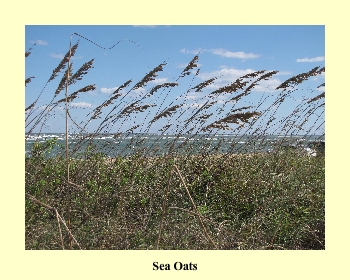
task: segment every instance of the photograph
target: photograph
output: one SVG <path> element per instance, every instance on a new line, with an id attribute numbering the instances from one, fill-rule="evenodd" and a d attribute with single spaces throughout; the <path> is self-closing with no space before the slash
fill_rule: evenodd
<path id="1" fill-rule="evenodd" d="M 25 214 L 25 250 L 280 250 L 325 250 L 325 25 L 44 25 L 26 24 L 25 29 L 25 123 Z M 150 263 L 153 270 L 198 270 L 197 262 L 164 263 L 155 260 Z"/>

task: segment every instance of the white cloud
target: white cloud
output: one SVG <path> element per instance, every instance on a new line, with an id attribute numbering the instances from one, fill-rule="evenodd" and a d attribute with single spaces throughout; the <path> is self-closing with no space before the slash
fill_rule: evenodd
<path id="1" fill-rule="evenodd" d="M 255 71 L 251 69 L 241 70 L 233 68 L 227 68 L 225 67 L 220 70 L 212 71 L 214 72 L 205 73 L 201 73 L 197 76 L 203 80 L 206 80 L 215 77 L 217 77 L 216 83 L 227 83 L 235 81 L 235 80 L 244 75 L 254 72 Z"/>
<path id="2" fill-rule="evenodd" d="M 271 92 L 275 91 L 275 90 L 282 82 L 281 80 L 273 78 L 268 79 L 270 80 L 264 80 L 260 81 L 258 85 L 254 87 L 254 91 L 261 92 Z"/>
<path id="3" fill-rule="evenodd" d="M 162 84 L 168 82 L 168 78 L 156 78 L 153 80 L 149 82 L 151 83 L 158 84 Z"/>
<path id="4" fill-rule="evenodd" d="M 49 55 L 54 58 L 56 58 L 63 59 L 64 57 L 64 55 L 62 54 L 57 54 L 53 53 Z"/>
<path id="5" fill-rule="evenodd" d="M 182 97 L 178 98 L 180 99 L 187 100 L 195 100 L 199 98 L 197 95 L 191 94 L 187 94 L 189 95 L 186 95 Z"/>
<path id="6" fill-rule="evenodd" d="M 144 94 L 144 89 L 145 88 L 142 87 L 132 90 L 132 93 L 137 95 L 141 95 Z"/>
<path id="7" fill-rule="evenodd" d="M 213 49 L 209 49 L 201 48 L 191 50 L 184 48 L 179 51 L 186 54 L 197 54 L 201 52 L 209 52 L 213 54 L 218 55 L 222 57 L 230 58 L 247 59 L 254 59 L 260 57 L 260 55 L 254 53 L 236 52 L 229 51 L 222 48 Z"/>
<path id="8" fill-rule="evenodd" d="M 64 58 L 64 54 L 58 54 L 52 53 L 49 55 L 53 58 L 57 58 L 62 59 Z M 81 59 L 84 57 L 80 56 L 77 56 L 79 57 L 71 57 L 72 60 L 77 59 Z"/>
<path id="9" fill-rule="evenodd" d="M 256 72 L 252 69 L 246 69 L 244 70 L 226 67 L 219 70 L 208 73 L 201 73 L 197 76 L 203 80 L 207 80 L 211 78 L 216 77 L 215 83 L 208 86 L 206 88 L 211 90 L 215 90 L 219 88 L 227 85 L 235 81 L 239 78 L 249 73 Z M 275 88 L 281 84 L 280 80 L 275 78 L 271 78 L 267 80 L 262 80 L 257 83 L 259 84 L 254 87 L 254 91 L 265 92 L 271 92 L 275 90 Z"/>
<path id="10" fill-rule="evenodd" d="M 313 81 L 317 81 L 326 79 L 325 78 L 325 72 L 321 72 L 323 73 L 316 75 L 318 76 L 314 76 L 310 79 Z"/>
<path id="11" fill-rule="evenodd" d="M 48 45 L 48 43 L 46 41 L 42 40 L 37 40 L 33 41 L 34 40 L 30 41 L 31 43 L 39 45 Z"/>
<path id="12" fill-rule="evenodd" d="M 320 56 L 312 58 L 307 58 L 297 59 L 296 62 L 317 62 L 324 61 L 325 59 L 325 57 L 323 56 Z"/>
<path id="13" fill-rule="evenodd" d="M 117 88 L 118 90 L 118 87 L 109 88 L 103 87 L 100 89 L 101 93 L 109 94 L 113 93 Z"/>
<path id="14" fill-rule="evenodd" d="M 280 71 L 274 75 L 280 75 L 278 76 L 285 75 L 292 75 L 293 73 L 289 71 Z"/>
<path id="15" fill-rule="evenodd" d="M 36 108 L 41 111 L 47 109 L 45 110 L 50 110 L 48 111 L 52 110 L 52 107 L 50 106 L 44 105 L 42 105 Z"/>
<path id="16" fill-rule="evenodd" d="M 183 69 L 187 67 L 188 65 L 188 63 L 179 63 L 175 64 L 176 69 L 177 68 L 181 68 L 180 69 L 182 68 Z M 203 64 L 197 63 L 196 64 L 199 69 L 202 65 Z M 196 72 L 195 70 L 194 72 Z"/>
<path id="17" fill-rule="evenodd" d="M 182 105 L 182 107 L 187 108 L 199 108 L 203 106 L 204 104 L 205 103 L 200 103 L 195 102 L 191 103 L 187 103 Z"/>
<path id="18" fill-rule="evenodd" d="M 92 104 L 85 102 L 75 102 L 71 103 L 71 106 L 75 108 L 91 108 L 92 106 Z"/>
<path id="19" fill-rule="evenodd" d="M 180 52 L 187 54 L 197 54 L 204 50 L 205 52 L 205 49 L 201 48 L 196 49 L 192 50 L 189 50 L 185 48 L 181 49 Z"/>
<path id="20" fill-rule="evenodd" d="M 133 25 L 133 27 L 142 28 L 155 28 L 158 26 L 156 25 Z"/>
<path id="21" fill-rule="evenodd" d="M 218 55 L 222 57 L 232 58 L 247 59 L 254 59 L 259 57 L 259 55 L 253 53 L 237 52 L 232 52 L 224 49 L 218 48 L 220 49 L 215 49 L 211 50 L 212 53 Z"/>
<path id="22" fill-rule="evenodd" d="M 316 90 L 320 92 L 324 92 L 325 91 L 325 87 L 323 86 L 316 89 Z"/>

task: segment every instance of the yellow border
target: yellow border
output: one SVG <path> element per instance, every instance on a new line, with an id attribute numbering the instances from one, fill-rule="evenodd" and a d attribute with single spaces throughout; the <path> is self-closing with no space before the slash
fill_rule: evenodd
<path id="1" fill-rule="evenodd" d="M 135 279 L 172 279 L 187 278 L 214 279 L 220 277 L 236 279 L 344 279 L 348 273 L 346 264 L 348 244 L 349 214 L 348 216 L 349 181 L 345 177 L 349 171 L 347 142 L 348 128 L 347 116 L 349 96 L 346 84 L 340 87 L 343 81 L 347 81 L 348 41 L 348 10 L 341 1 L 326 2 L 297 0 L 291 2 L 250 0 L 238 2 L 234 1 L 124 1 L 100 1 L 96 2 L 76 1 L 67 1 L 51 2 L 35 1 L 9 1 L 2 5 L 2 10 L 7 17 L 2 18 L 1 31 L 1 50 L 3 63 L 0 68 L 1 74 L 3 102 L 1 112 L 1 217 L 1 274 L 4 279 L 121 279 L 125 277 Z M 326 251 L 169 251 L 165 252 L 145 251 L 85 251 L 81 252 L 39 251 L 24 251 L 24 163 L 23 159 L 24 139 L 23 113 L 24 105 L 24 32 L 26 24 L 206 24 L 326 24 L 327 85 L 326 120 L 327 161 L 326 166 Z M 179 261 L 198 263 L 198 270 L 185 272 L 171 271 L 152 271 L 152 261 L 171 263 Z"/>

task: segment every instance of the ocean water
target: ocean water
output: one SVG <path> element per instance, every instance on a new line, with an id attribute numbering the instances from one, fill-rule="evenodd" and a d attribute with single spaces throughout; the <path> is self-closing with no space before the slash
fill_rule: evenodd
<path id="1" fill-rule="evenodd" d="M 269 152 L 281 146 L 297 147 L 307 152 L 313 152 L 313 144 L 316 142 L 324 142 L 324 136 L 316 135 L 263 135 L 265 136 L 218 134 L 205 134 L 189 135 L 125 134 L 120 133 L 118 134 L 102 134 L 98 135 L 88 134 L 68 134 L 69 153 L 71 157 L 86 157 L 92 152 L 98 152 L 107 157 L 127 156 L 135 154 L 140 154 L 148 156 L 156 156 L 171 153 L 175 155 L 180 154 L 192 155 L 193 154 L 210 154 L 233 153 L 233 154 L 263 152 Z M 25 146 L 25 154 L 30 157 L 33 145 L 35 142 L 44 143 L 48 140 L 57 139 L 57 145 L 51 151 L 49 156 L 55 156 L 59 154 L 65 155 L 65 144 L 66 142 L 64 133 L 34 133 L 26 135 Z"/>

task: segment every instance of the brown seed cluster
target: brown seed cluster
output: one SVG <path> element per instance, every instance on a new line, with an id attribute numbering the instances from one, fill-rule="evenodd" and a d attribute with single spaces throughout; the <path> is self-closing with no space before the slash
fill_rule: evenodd
<path id="1" fill-rule="evenodd" d="M 181 107 L 181 105 L 175 105 L 167 109 L 153 118 L 151 121 L 151 123 L 152 123 L 158 120 L 163 117 L 171 116 L 174 112 L 175 113 L 177 108 Z"/>
<path id="2" fill-rule="evenodd" d="M 211 128 L 221 129 L 226 130 L 231 130 L 233 129 L 228 126 L 229 123 L 234 123 L 239 125 L 243 125 L 244 123 L 248 123 L 250 119 L 255 118 L 260 115 L 262 114 L 259 112 L 253 111 L 255 112 L 249 112 L 232 114 L 213 123 L 203 129 L 205 131 Z M 245 108 L 239 108 L 243 110 Z M 238 108 L 236 111 L 239 110 Z"/>
<path id="3" fill-rule="evenodd" d="M 199 65 L 195 64 L 197 63 L 199 58 L 197 54 L 185 68 L 182 72 L 181 75 L 181 77 L 183 77 L 187 75 L 190 75 L 191 74 L 190 70 L 197 67 Z"/>
<path id="4" fill-rule="evenodd" d="M 67 97 L 67 101 L 69 102 L 73 100 L 78 97 L 78 93 L 82 92 L 86 92 L 95 90 L 96 88 L 96 86 L 94 85 L 90 85 L 86 86 L 74 92 L 70 95 Z M 66 98 L 61 98 L 63 99 L 58 100 L 55 104 L 62 102 L 65 102 L 66 100 Z"/>
<path id="5" fill-rule="evenodd" d="M 147 74 L 146 74 L 144 78 L 133 87 L 133 90 L 143 87 L 149 82 L 155 80 L 155 76 L 156 78 L 158 76 L 157 72 L 163 71 L 163 66 L 164 66 L 168 63 L 161 63 Z"/>
<path id="6" fill-rule="evenodd" d="M 217 78 L 215 77 L 210 79 L 209 79 L 205 81 L 190 89 L 191 90 L 195 89 L 195 92 L 201 92 L 203 88 L 204 88 L 213 83 Z"/>
<path id="7" fill-rule="evenodd" d="M 164 84 L 155 85 L 157 86 L 153 87 L 147 95 L 147 97 L 150 97 L 151 96 L 157 91 L 161 88 L 166 88 L 178 86 L 178 83 L 162 83 Z"/>
<path id="8" fill-rule="evenodd" d="M 60 63 L 53 71 L 53 72 L 48 81 L 49 82 L 55 79 L 60 72 L 61 70 L 65 69 L 66 66 L 69 60 L 69 58 L 74 56 L 76 51 L 78 47 L 79 42 L 78 42 L 74 45 L 73 45 L 70 51 L 68 51 Z"/>
<path id="9" fill-rule="evenodd" d="M 325 98 L 325 92 L 322 93 L 318 95 L 313 98 L 312 98 L 308 101 L 306 102 L 309 103 L 316 101 L 320 99 Z"/>
<path id="10" fill-rule="evenodd" d="M 276 90 L 281 89 L 285 89 L 290 86 L 299 84 L 306 80 L 310 77 L 312 76 L 316 76 L 324 72 L 326 67 L 320 68 L 318 66 L 307 72 L 296 75 L 282 83 L 281 85 L 276 88 Z"/>

